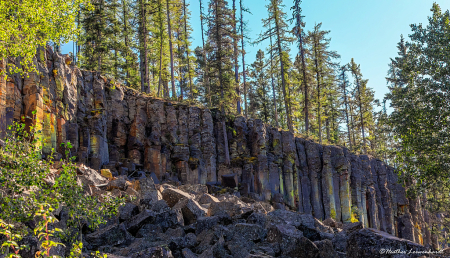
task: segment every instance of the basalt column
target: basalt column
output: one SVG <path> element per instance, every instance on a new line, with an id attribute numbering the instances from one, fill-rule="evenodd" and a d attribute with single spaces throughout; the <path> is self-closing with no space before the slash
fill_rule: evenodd
<path id="1" fill-rule="evenodd" d="M 282 131 L 281 134 L 282 140 L 283 166 L 282 165 L 283 177 L 284 193 L 285 199 L 288 205 L 293 208 L 296 206 L 296 198 L 298 202 L 298 191 L 299 187 L 298 182 L 298 174 L 297 169 L 298 159 L 296 151 L 295 139 L 292 133 L 288 131 Z"/>
<path id="2" fill-rule="evenodd" d="M 305 139 L 301 138 L 296 138 L 296 144 L 299 163 L 298 170 L 299 168 L 299 179 L 300 183 L 299 190 L 299 198 L 301 198 L 301 204 L 299 204 L 299 212 L 307 213 L 308 214 L 312 214 L 311 195 L 311 182 L 309 176 L 309 172 L 306 153 L 305 144 Z"/>
<path id="3" fill-rule="evenodd" d="M 309 171 L 309 175 L 311 183 L 311 200 L 313 211 L 313 216 L 319 219 L 324 219 L 324 214 L 322 202 L 321 179 L 322 163 L 321 156 L 322 146 L 314 142 L 306 141 L 305 148 L 306 148 L 307 160 Z"/>
<path id="4" fill-rule="evenodd" d="M 257 190 L 262 196 L 265 200 L 271 200 L 271 194 L 269 180 L 269 166 L 267 154 L 267 149 L 268 139 L 267 128 L 262 120 L 256 119 L 258 120 L 251 120 L 252 125 L 252 129 L 250 134 L 251 148 L 251 155 L 257 158 L 255 167 L 257 176 Z"/>

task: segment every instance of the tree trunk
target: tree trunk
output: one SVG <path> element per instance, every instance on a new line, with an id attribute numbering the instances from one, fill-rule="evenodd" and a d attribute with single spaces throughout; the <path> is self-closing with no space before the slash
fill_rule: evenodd
<path id="1" fill-rule="evenodd" d="M 126 81 L 125 83 L 128 87 L 129 85 L 129 74 L 128 55 L 128 49 L 129 43 L 128 36 L 127 19 L 128 21 L 127 12 L 127 8 L 125 0 L 122 0 L 123 8 L 123 14 L 124 28 L 123 32 L 124 34 L 125 54 L 124 52 L 125 61 Z"/>
<path id="2" fill-rule="evenodd" d="M 202 1 L 200 0 L 200 13 L 202 41 L 202 53 L 205 64 L 204 78 L 203 79 L 205 84 L 208 91 L 208 95 L 206 99 L 208 100 L 208 105 L 210 108 L 211 104 L 211 92 L 208 74 L 209 72 L 208 67 L 208 63 L 206 59 L 206 55 L 204 38 L 203 21 Z"/>
<path id="3" fill-rule="evenodd" d="M 275 22 L 277 38 L 277 44 L 279 53 L 281 72 L 282 86 L 282 90 L 283 94 L 285 107 L 287 119 L 287 125 L 290 132 L 293 132 L 293 129 L 292 122 L 289 110 L 287 97 L 286 90 L 285 74 L 284 69 L 284 64 L 282 58 L 281 35 L 280 37 L 280 35 L 278 22 L 278 18 L 279 17 L 275 16 Z"/>
<path id="4" fill-rule="evenodd" d="M 364 123 L 363 114 L 361 98 L 361 93 L 359 79 L 358 75 L 355 74 L 357 82 L 358 98 L 360 112 L 361 128 L 363 140 L 363 151 L 365 155 L 367 153 L 366 146 L 365 138 Z"/>
<path id="5" fill-rule="evenodd" d="M 238 56 L 237 35 L 237 31 L 236 26 L 237 28 L 236 13 L 235 0 L 233 0 L 232 4 L 233 12 L 233 39 L 234 57 L 234 61 L 235 79 L 237 99 L 237 114 L 241 114 L 240 96 L 239 81 L 239 73 Z"/>
<path id="6" fill-rule="evenodd" d="M 354 131 L 354 125 L 353 114 L 353 110 L 352 105 L 348 105 L 350 106 L 350 116 L 351 122 L 350 120 L 351 124 L 351 129 L 353 141 L 353 146 L 357 147 L 356 146 L 356 139 Z"/>
<path id="7" fill-rule="evenodd" d="M 318 54 L 317 47 L 318 49 L 316 37 L 314 35 L 314 45 L 315 59 L 316 77 L 317 83 L 317 87 L 318 107 L 318 112 L 317 110 L 318 115 L 319 139 L 319 144 L 322 144 L 322 133 L 321 114 L 321 110 L 320 91 L 320 76 L 318 58 Z"/>
<path id="8" fill-rule="evenodd" d="M 279 127 L 278 116 L 277 110 L 277 106 L 276 97 L 274 80 L 273 73 L 273 62 L 272 43 L 272 37 L 270 34 L 270 60 L 271 78 L 272 90 L 274 106 L 274 112 L 276 124 L 276 127 Z M 271 27 L 269 27 L 269 30 L 271 30 Z"/>
<path id="9" fill-rule="evenodd" d="M 167 7 L 167 11 L 168 29 L 169 44 L 170 52 L 170 59 L 171 73 L 171 77 L 172 95 L 172 99 L 176 99 L 176 93 L 174 77 L 174 71 L 173 52 L 172 39 L 171 28 L 170 13 L 169 4 L 169 0 L 166 0 Z"/>
<path id="10" fill-rule="evenodd" d="M 101 73 L 102 57 L 102 52 L 100 51 L 98 51 L 98 58 L 97 63 L 98 61 L 98 67 L 97 72 L 100 73 Z M 101 40 L 101 31 L 100 26 L 98 26 L 97 33 L 97 48 L 100 44 Z M 100 7 L 99 5 L 100 10 L 100 14 L 102 13 L 103 3 L 104 3 L 103 0 L 100 1 Z M 101 17 L 98 18 L 101 19 Z M 102 22 L 100 21 L 99 21 L 100 23 Z M 59 52 L 58 50 L 57 52 Z"/>
<path id="11" fill-rule="evenodd" d="M 161 88 L 162 80 L 162 61 L 163 53 L 162 55 L 163 49 L 163 36 L 164 32 L 162 20 L 162 12 L 161 7 L 162 5 L 161 0 L 158 0 L 158 12 L 160 24 L 159 23 L 160 35 L 160 48 L 159 67 L 159 76 L 158 87 L 158 91 L 157 95 L 159 96 Z M 166 98 L 168 98 L 168 94 L 165 90 L 163 96 Z"/>
<path id="12" fill-rule="evenodd" d="M 149 83 L 148 60 L 148 54 L 147 39 L 146 6 L 146 0 L 140 0 L 140 11 L 141 9 L 140 16 L 141 14 L 140 21 L 140 37 L 139 37 L 141 45 L 140 55 L 140 59 L 141 83 L 141 91 L 144 92 L 149 92 Z"/>
<path id="13" fill-rule="evenodd" d="M 187 24 L 186 2 L 187 1 L 183 0 L 183 4 L 184 20 L 184 24 L 185 40 L 185 44 L 187 59 L 188 72 L 189 80 L 190 95 L 190 99 L 193 100 L 194 97 L 193 94 L 192 80 L 190 71 L 190 61 L 189 56 L 190 58 L 190 53 L 188 43 Z"/>
<path id="14" fill-rule="evenodd" d="M 309 133 L 309 100 L 308 89 L 306 73 L 306 66 L 304 50 L 303 43 L 302 33 L 300 31 L 299 34 L 299 45 L 301 57 L 302 66 L 303 80 L 302 82 L 304 87 L 304 105 L 305 125 L 305 132 L 307 136 Z"/>
<path id="15" fill-rule="evenodd" d="M 244 103 L 246 111 L 245 114 L 247 118 L 247 96 L 246 79 L 246 75 L 245 56 L 244 42 L 243 29 L 243 11 L 242 0 L 240 0 L 240 11 L 241 37 L 241 50 L 242 54 L 243 72 L 243 78 L 244 96 Z"/>
<path id="16" fill-rule="evenodd" d="M 183 66 L 181 65 L 179 65 L 179 76 L 180 76 L 179 80 L 180 96 L 179 96 L 181 99 L 182 101 L 184 94 L 183 86 L 185 86 L 184 84 L 185 80 L 185 76 L 183 72 Z M 180 38 L 181 32 L 180 34 L 179 27 L 177 31 L 176 30 L 177 35 L 177 39 L 179 43 L 180 42 Z M 181 53 L 181 45 L 179 44 L 177 44 L 177 49 L 178 53 Z"/>
<path id="17" fill-rule="evenodd" d="M 345 69 L 342 69 L 343 90 L 344 95 L 344 99 L 346 118 L 346 122 L 348 134 L 349 144 L 350 151 L 352 151 L 352 144 L 351 137 L 349 120 L 348 109 L 348 103 L 346 89 L 345 71 Z"/>
<path id="18" fill-rule="evenodd" d="M 216 12 L 216 33 L 218 52 L 218 60 L 219 66 L 218 70 L 219 74 L 219 85 L 221 92 L 221 97 L 223 101 L 224 99 L 224 93 L 222 73 L 222 57 L 221 52 L 222 54 L 222 49 L 221 36 L 219 32 L 218 13 L 218 5 L 217 0 L 215 4 Z M 228 146 L 228 142 L 226 128 L 225 119 L 226 121 L 226 115 L 224 105 L 222 102 L 221 109 L 223 118 L 222 125 L 224 141 L 225 157 L 225 164 L 228 165 L 230 164 L 230 159 Z"/>

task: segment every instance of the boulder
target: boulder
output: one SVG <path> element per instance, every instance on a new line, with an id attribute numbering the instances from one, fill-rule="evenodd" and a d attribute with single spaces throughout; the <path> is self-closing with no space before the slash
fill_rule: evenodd
<path id="1" fill-rule="evenodd" d="M 139 207 L 131 203 L 126 203 L 126 204 L 121 206 L 119 209 L 119 218 L 120 222 L 122 222 L 131 219 L 131 218 L 139 213 Z"/>
<path id="2" fill-rule="evenodd" d="M 299 227 L 301 225 L 308 228 L 314 228 L 314 217 L 310 214 L 303 214 L 295 212 L 284 210 L 276 210 L 267 214 L 267 223 L 278 224 L 284 224 L 291 225 L 295 227 Z"/>
<path id="3" fill-rule="evenodd" d="M 213 216 L 211 217 L 202 217 L 198 219 L 197 220 L 195 232 L 196 235 L 199 235 L 202 231 L 207 230 L 212 228 L 219 223 L 219 217 Z"/>
<path id="4" fill-rule="evenodd" d="M 180 199 L 178 203 L 174 206 L 173 205 L 173 210 L 181 210 L 182 212 L 185 225 L 188 225 L 196 222 L 198 218 L 206 216 L 207 210 L 201 207 L 199 203 L 198 204 L 195 200 L 188 198 L 182 198 L 184 199 Z"/>
<path id="5" fill-rule="evenodd" d="M 156 213 L 150 210 L 146 209 L 126 222 L 126 228 L 132 235 L 136 235 L 140 228 L 146 224 L 152 223 L 155 221 Z"/>
<path id="6" fill-rule="evenodd" d="M 359 230 L 363 228 L 363 224 L 360 222 L 355 222 L 353 223 L 345 224 L 343 228 L 344 231 L 348 234 L 352 233 L 354 231 Z"/>
<path id="7" fill-rule="evenodd" d="M 342 252 L 346 252 L 347 250 L 348 235 L 347 235 L 346 231 L 342 231 L 335 234 L 333 239 L 332 242 L 335 249 L 336 250 Z"/>
<path id="8" fill-rule="evenodd" d="M 182 257 L 183 258 L 197 258 L 198 256 L 189 249 L 188 248 L 184 248 L 181 253 Z"/>
<path id="9" fill-rule="evenodd" d="M 162 197 L 171 208 L 177 204 L 182 198 L 191 199 L 192 199 L 192 196 L 178 189 L 168 188 L 167 188 L 162 191 Z"/>
<path id="10" fill-rule="evenodd" d="M 119 177 L 116 179 L 108 182 L 108 184 L 107 188 L 110 190 L 114 189 L 118 189 L 122 191 L 126 191 L 126 188 L 127 190 L 129 184 L 127 184 L 127 180 L 123 177 Z"/>
<path id="11" fill-rule="evenodd" d="M 272 243 L 276 242 L 279 243 L 282 254 L 289 257 L 299 257 L 318 258 L 319 251 L 316 245 L 308 239 L 303 236 L 301 231 L 297 230 L 294 226 L 285 224 L 280 224 L 278 225 L 272 225 L 268 230 L 267 237 L 267 241 Z"/>
<path id="12" fill-rule="evenodd" d="M 213 216 L 217 215 L 226 214 L 231 217 L 241 214 L 243 212 L 240 206 L 235 203 L 235 202 L 226 200 L 228 201 L 212 202 L 208 210 L 207 216 Z"/>
<path id="13" fill-rule="evenodd" d="M 219 200 L 215 197 L 209 194 L 205 193 L 198 199 L 198 202 L 201 204 L 208 204 L 214 202 L 219 202 Z"/>
<path id="14" fill-rule="evenodd" d="M 266 234 L 266 230 L 262 227 L 256 224 L 240 223 L 239 223 L 235 225 L 234 229 L 234 233 L 239 235 L 241 236 L 245 239 L 249 241 L 258 241 L 264 239 Z"/>
<path id="15" fill-rule="evenodd" d="M 155 219 L 153 223 L 154 223 L 160 226 L 165 230 L 168 228 L 171 228 L 179 226 L 180 227 L 185 225 L 184 220 L 184 218 L 181 210 L 179 209 L 168 209 L 159 212 L 155 214 Z"/>
<path id="16" fill-rule="evenodd" d="M 106 186 L 109 182 L 107 178 L 104 177 L 99 173 L 95 170 L 88 167 L 83 164 L 78 167 L 77 166 L 77 171 L 78 177 L 81 181 L 83 185 L 84 186 L 88 187 L 89 186 Z"/>
<path id="17" fill-rule="evenodd" d="M 171 250 L 166 247 L 162 246 L 158 246 L 160 247 L 152 247 L 147 249 L 143 251 L 141 251 L 132 255 L 131 258 L 172 258 L 174 257 L 172 254 Z"/>
<path id="18" fill-rule="evenodd" d="M 331 227 L 336 227 L 336 221 L 332 218 L 328 218 L 326 219 L 322 222 L 323 224 L 323 225 Z"/>
<path id="19" fill-rule="evenodd" d="M 183 190 L 182 191 L 192 195 L 199 195 L 206 194 L 208 193 L 208 189 L 206 185 L 198 184 L 191 185 L 189 184 L 185 184 L 187 185 L 182 185 L 178 187 L 179 190 Z"/>
<path id="20" fill-rule="evenodd" d="M 319 258 L 337 258 L 341 257 L 339 255 L 333 247 L 333 243 L 328 239 L 325 239 L 325 240 L 318 241 L 314 241 L 314 243 L 317 247 L 319 250 Z"/>
<path id="21" fill-rule="evenodd" d="M 347 243 L 347 258 L 371 257 L 375 258 L 398 257 L 408 257 L 415 258 L 423 256 L 427 250 L 424 246 L 405 239 L 401 239 L 384 232 L 370 228 L 366 228 L 357 230 L 350 234 Z"/>
<path id="22" fill-rule="evenodd" d="M 125 243 L 130 242 L 134 239 L 127 230 L 124 224 L 114 224 L 101 229 L 93 233 L 86 235 L 85 239 L 90 245 L 93 249 L 97 249 L 98 247 L 108 245 L 113 246 L 117 246 L 127 244 Z"/>
<path id="23" fill-rule="evenodd" d="M 152 178 L 150 177 L 147 177 L 139 179 L 139 192 L 141 200 L 141 204 L 149 206 L 150 205 L 154 202 L 155 202 L 162 199 L 162 197 L 161 193 L 157 190 Z"/>

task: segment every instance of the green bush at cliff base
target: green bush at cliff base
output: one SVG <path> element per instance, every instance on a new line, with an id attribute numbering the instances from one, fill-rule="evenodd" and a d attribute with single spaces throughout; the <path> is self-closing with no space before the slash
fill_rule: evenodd
<path id="1" fill-rule="evenodd" d="M 70 244 L 77 240 L 82 241 L 81 228 L 86 225 L 93 229 L 105 222 L 103 218 L 116 214 L 119 206 L 123 203 L 123 199 L 108 197 L 104 196 L 104 200 L 100 202 L 97 197 L 85 195 L 81 186 L 77 184 L 76 168 L 70 157 L 63 161 L 62 168 L 55 174 L 51 169 L 52 163 L 51 159 L 45 160 L 41 159 L 43 140 L 35 136 L 41 133 L 36 131 L 32 126 L 29 131 L 25 130 L 25 124 L 14 123 L 9 129 L 3 146 L 0 151 L 0 219 L 7 223 L 16 225 L 15 230 L 23 235 L 32 234 L 24 223 L 32 220 L 37 211 L 41 209 L 40 204 L 45 203 L 54 209 L 64 208 L 68 213 L 67 228 L 59 235 L 66 243 Z M 72 147 L 69 142 L 65 146 L 68 150 Z M 65 156 L 69 156 L 67 151 Z"/>

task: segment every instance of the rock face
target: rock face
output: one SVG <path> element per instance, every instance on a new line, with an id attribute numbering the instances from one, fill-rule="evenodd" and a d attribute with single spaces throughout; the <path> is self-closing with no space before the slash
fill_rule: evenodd
<path id="1" fill-rule="evenodd" d="M 27 125 L 35 125 L 42 133 L 44 158 L 53 148 L 61 154 L 65 153 L 60 144 L 70 141 L 74 147 L 69 151 L 81 162 L 93 170 L 110 169 L 112 173 L 127 176 L 147 175 L 150 180 L 143 182 L 138 193 L 144 202 L 153 202 L 164 199 L 171 209 L 183 198 L 190 198 L 190 193 L 179 194 L 176 189 L 155 190 L 154 183 L 170 180 L 172 185 L 187 184 L 202 184 L 236 186 L 241 195 L 268 202 L 277 195 L 285 203 L 276 205 L 277 209 L 289 208 L 315 217 L 320 220 L 331 218 L 338 223 L 350 223 L 352 215 L 351 207 L 357 208 L 360 222 L 367 228 L 374 228 L 422 244 L 431 244 L 429 234 L 424 223 L 425 213 L 420 206 L 420 200 L 408 200 L 404 189 L 397 181 L 397 177 L 392 168 L 370 156 L 352 154 L 345 147 L 323 146 L 265 124 L 259 120 L 249 119 L 239 116 L 233 119 L 222 117 L 217 109 L 210 110 L 154 98 L 118 84 L 113 80 L 91 71 L 83 71 L 65 62 L 66 56 L 62 56 L 49 49 L 40 48 L 35 62 L 40 74 L 32 73 L 27 77 L 12 75 L 6 80 L 0 77 L 0 136 L 4 138 L 8 125 L 24 117 Z M 212 202 L 211 207 L 200 207 L 205 198 L 185 201 L 178 205 L 188 225 L 204 215 L 204 209 L 208 209 L 207 215 L 232 216 L 245 213 L 240 205 Z M 91 172 L 84 180 L 95 187 L 106 181 Z M 227 135 L 231 164 L 226 166 L 223 133 L 225 127 Z M 220 244 L 210 252 L 221 252 Z M 110 185 L 123 191 L 123 185 Z M 128 186 L 127 192 L 136 192 Z M 221 126 L 225 118 L 226 127 Z M 5 61 L 0 66 L 5 67 Z"/>

